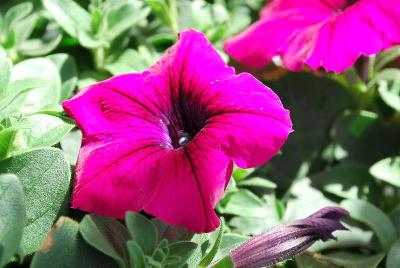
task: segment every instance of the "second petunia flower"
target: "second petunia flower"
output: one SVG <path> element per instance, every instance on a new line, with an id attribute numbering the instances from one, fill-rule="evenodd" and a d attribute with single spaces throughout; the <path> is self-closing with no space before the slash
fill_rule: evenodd
<path id="1" fill-rule="evenodd" d="M 181 33 L 178 41 L 155 65 L 145 72 L 121 75 L 88 87 L 73 98 L 63 103 L 64 110 L 75 119 L 83 134 L 83 140 L 76 168 L 76 175 L 72 199 L 72 207 L 112 217 L 123 218 L 126 211 L 145 211 L 171 224 L 178 224 L 194 232 L 211 232 L 221 223 L 213 209 L 222 196 L 231 175 L 233 162 L 243 168 L 255 167 L 268 161 L 281 147 L 292 130 L 292 126 L 288 111 L 284 109 L 278 97 L 268 88 L 247 73 L 236 75 L 233 68 L 227 66 L 203 34 L 191 29 Z"/>
<path id="2" fill-rule="evenodd" d="M 399 0 L 270 0 L 261 12 L 259 20 L 242 33 L 226 42 L 225 49 L 229 55 L 238 61 L 251 67 L 260 68 L 270 63 L 273 57 L 278 56 L 282 59 L 285 67 L 293 71 L 302 70 L 304 63 L 315 70 L 321 67 L 328 71 L 332 71 L 336 73 L 342 72 L 352 66 L 361 55 L 369 56 L 400 43 L 400 7 Z"/>

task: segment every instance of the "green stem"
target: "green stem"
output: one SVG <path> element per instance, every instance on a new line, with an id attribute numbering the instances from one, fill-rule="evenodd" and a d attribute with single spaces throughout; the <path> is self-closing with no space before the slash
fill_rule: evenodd
<path id="1" fill-rule="evenodd" d="M 171 28 L 174 34 L 174 35 L 178 35 L 179 31 L 178 22 L 178 14 L 177 9 L 176 0 L 168 0 L 168 5 L 170 13 Z"/>
<path id="2" fill-rule="evenodd" d="M 95 66 L 97 70 L 101 70 L 104 66 L 105 62 L 105 48 L 103 47 L 98 47 L 93 50 Z"/>

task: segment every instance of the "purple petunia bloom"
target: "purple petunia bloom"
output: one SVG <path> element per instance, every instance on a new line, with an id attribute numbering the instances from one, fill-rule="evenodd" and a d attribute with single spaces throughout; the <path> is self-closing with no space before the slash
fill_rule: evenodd
<path id="1" fill-rule="evenodd" d="M 261 68 L 270 63 L 274 56 L 280 56 L 286 68 L 295 71 L 302 70 L 304 63 L 315 70 L 321 67 L 328 71 L 341 72 L 351 67 L 361 55 L 369 56 L 400 43 L 400 7 L 399 0 L 270 0 L 261 12 L 259 20 L 243 32 L 225 43 L 225 50 L 233 58 L 246 65 L 257 68 Z"/>
<path id="2" fill-rule="evenodd" d="M 257 236 L 246 242 L 234 250 L 230 254 L 231 258 L 236 268 L 255 268 L 273 265 L 283 260 L 288 259 L 303 252 L 315 242 L 320 239 L 324 241 L 331 239 L 335 239 L 331 232 L 338 230 L 347 230 L 339 221 L 350 214 L 346 210 L 336 207 L 326 207 L 304 219 L 298 220 L 290 223 L 277 226 L 271 229 L 267 232 Z"/>
<path id="3" fill-rule="evenodd" d="M 72 207 L 112 217 L 123 218 L 126 211 L 145 211 L 171 224 L 178 224 L 194 232 L 211 232 L 221 223 L 213 209 L 222 196 L 231 175 L 233 162 L 243 168 L 258 166 L 269 160 L 281 147 L 292 130 L 292 126 L 288 111 L 284 109 L 277 95 L 248 73 L 236 75 L 233 68 L 227 66 L 203 34 L 191 29 L 180 33 L 179 40 L 155 65 L 145 72 L 120 75 L 88 87 L 73 98 L 63 103 L 64 110 L 75 119 L 83 134 L 82 147 L 79 154 L 72 200 Z"/>

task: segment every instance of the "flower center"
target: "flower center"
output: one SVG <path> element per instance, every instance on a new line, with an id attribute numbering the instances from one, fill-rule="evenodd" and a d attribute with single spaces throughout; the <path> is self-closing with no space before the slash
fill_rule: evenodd
<path id="1" fill-rule="evenodd" d="M 353 5 L 357 2 L 359 1 L 357 0 L 348 0 L 347 3 L 348 4 L 344 4 L 346 5 L 341 9 L 344 10 Z"/>
<path id="2" fill-rule="evenodd" d="M 177 148 L 186 146 L 206 124 L 207 116 L 206 110 L 204 106 L 200 104 L 200 98 L 194 97 L 196 96 L 179 94 L 179 96 L 173 100 L 172 107 L 166 114 L 166 118 L 167 120 L 166 124 L 173 148 Z"/>

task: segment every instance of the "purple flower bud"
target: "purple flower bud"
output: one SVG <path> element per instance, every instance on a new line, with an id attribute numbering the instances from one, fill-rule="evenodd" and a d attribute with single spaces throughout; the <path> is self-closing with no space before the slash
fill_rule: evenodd
<path id="1" fill-rule="evenodd" d="M 271 229 L 267 232 L 256 236 L 231 252 L 230 256 L 236 268 L 246 267 L 247 268 L 253 268 L 273 265 L 283 260 L 288 259 L 304 251 L 315 242 L 320 239 L 324 241 L 335 238 L 331 233 L 337 230 L 347 230 L 339 221 L 350 214 L 346 210 L 336 207 L 327 207 L 320 210 L 306 218 L 289 223 L 277 226 Z"/>

